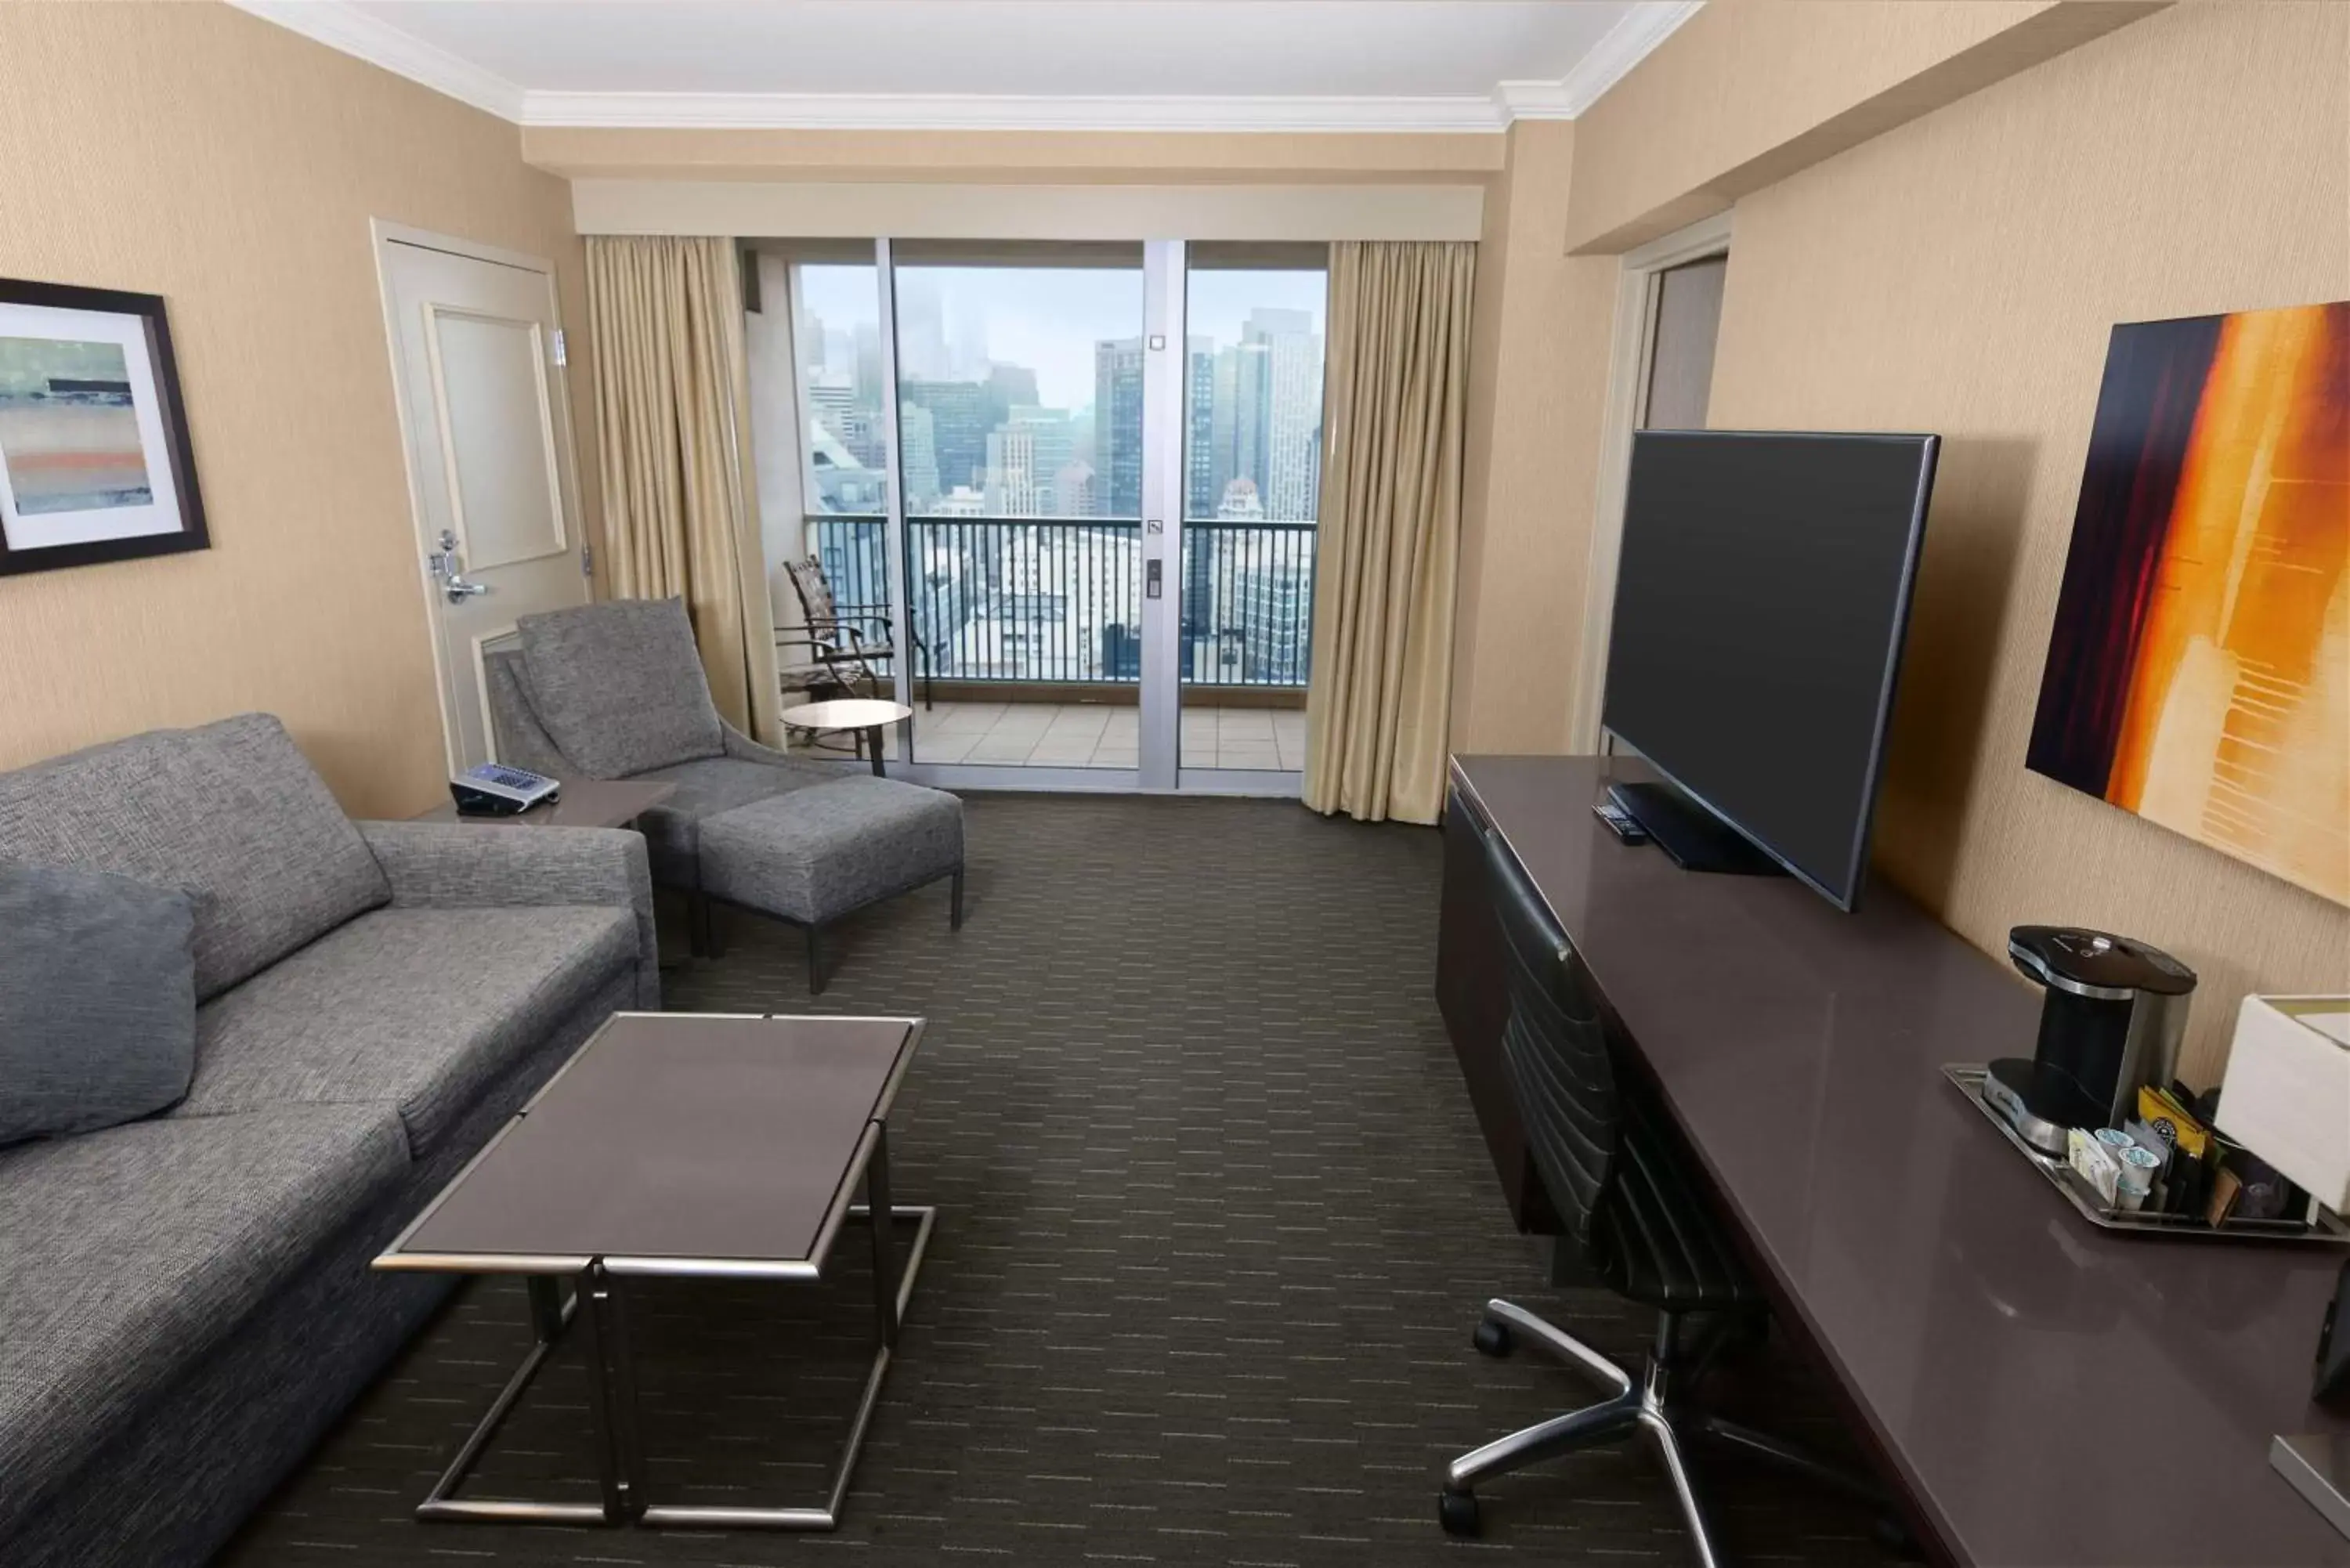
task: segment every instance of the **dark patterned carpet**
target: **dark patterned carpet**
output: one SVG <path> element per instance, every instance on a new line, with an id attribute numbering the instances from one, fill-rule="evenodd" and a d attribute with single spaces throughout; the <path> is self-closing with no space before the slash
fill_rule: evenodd
<path id="1" fill-rule="evenodd" d="M 1596 1397 L 1576 1376 L 1532 1355 L 1489 1363 L 1468 1342 L 1484 1296 L 1513 1294 L 1626 1361 L 1636 1359 L 1648 1321 L 1605 1292 L 1545 1288 L 1541 1250 L 1510 1226 L 1431 997 L 1440 838 L 1427 830 L 1325 821 L 1284 802 L 983 795 L 969 802 L 970 919 L 951 935 L 943 884 L 866 913 L 839 929 L 824 1012 L 921 1012 L 932 1022 L 890 1125 L 898 1201 L 939 1204 L 942 1219 L 838 1533 L 827 1536 L 417 1523 L 409 1512 L 527 1345 L 520 1289 L 494 1282 L 464 1290 L 224 1555 L 230 1564 L 1419 1564 L 1503 1552 L 1534 1563 L 1687 1563 L 1690 1547 L 1661 1472 L 1639 1448 L 1587 1452 L 1488 1486 L 1482 1542 L 1449 1542 L 1433 1519 L 1439 1467 L 1453 1453 Z M 656 1500 L 815 1504 L 869 1351 L 867 1278 L 854 1264 L 819 1289 L 671 1284 L 630 1297 Z M 1723 1461 L 1709 1469 L 1727 1544 L 1742 1562 L 1877 1563 L 1864 1517 L 1826 1498 Z M 584 1379 L 567 1345 L 508 1425 L 468 1494 L 593 1499 Z M 725 958 L 668 977 L 673 1009 L 808 1011 L 799 932 L 737 915 Z M 1741 1375 L 1743 1409 L 1789 1435 L 1836 1447 L 1820 1399 L 1795 1373 L 1769 1361 Z"/>

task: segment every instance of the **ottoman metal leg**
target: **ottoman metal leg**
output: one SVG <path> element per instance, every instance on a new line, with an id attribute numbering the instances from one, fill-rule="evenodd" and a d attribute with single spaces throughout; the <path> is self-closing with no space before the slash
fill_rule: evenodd
<path id="1" fill-rule="evenodd" d="M 821 923 L 811 923 L 806 927 L 808 974 L 810 995 L 820 994 L 824 989 L 825 981 L 823 971 L 823 927 Z"/>
<path id="2" fill-rule="evenodd" d="M 963 919 L 963 905 L 965 877 L 963 866 L 958 864 L 951 876 L 951 929 L 959 930 Z"/>

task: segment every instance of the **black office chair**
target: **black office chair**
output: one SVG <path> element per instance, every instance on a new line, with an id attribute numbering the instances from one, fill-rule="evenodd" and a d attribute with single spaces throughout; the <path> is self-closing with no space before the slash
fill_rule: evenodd
<path id="1" fill-rule="evenodd" d="M 1453 1535 L 1475 1535 L 1480 1524 L 1475 1483 L 1568 1451 L 1644 1433 L 1660 1451 L 1704 1568 L 1718 1568 L 1722 1560 L 1684 1454 L 1692 1438 L 1706 1438 L 1789 1468 L 1887 1510 L 1882 1493 L 1798 1448 L 1695 1408 L 1687 1397 L 1728 1336 L 1761 1326 L 1763 1301 L 1711 1214 L 1660 1107 L 1617 1072 L 1609 1030 L 1594 1002 L 1584 963 L 1498 833 L 1482 839 L 1503 941 L 1510 1009 L 1503 1040 L 1505 1064 L 1538 1177 L 1590 1271 L 1610 1290 L 1659 1310 L 1657 1334 L 1639 1378 L 1554 1324 L 1505 1299 L 1490 1300 L 1473 1339 L 1479 1351 L 1500 1357 L 1523 1335 L 1593 1375 L 1610 1391 L 1606 1400 L 1512 1434 L 1466 1454 L 1449 1465 L 1440 1500 L 1440 1522 Z M 1691 1314 L 1707 1314 L 1714 1334 L 1697 1345 L 1683 1331 Z M 1900 1527 L 1887 1522 L 1882 1532 L 1898 1545 Z"/>

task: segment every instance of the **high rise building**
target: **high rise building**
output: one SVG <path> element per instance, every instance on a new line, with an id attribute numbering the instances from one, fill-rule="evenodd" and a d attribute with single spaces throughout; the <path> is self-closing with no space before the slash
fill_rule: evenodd
<path id="1" fill-rule="evenodd" d="M 897 269 L 895 295 L 899 367 L 901 380 L 947 381 L 952 375 L 945 337 L 942 302 L 936 279 L 921 268 L 910 267 Z"/>
<path id="2" fill-rule="evenodd" d="M 1222 486 L 1244 478 L 1261 493 L 1264 485 L 1265 407 L 1267 393 L 1267 347 L 1262 340 L 1248 339 L 1218 352 L 1215 371 L 1215 404 L 1210 423 L 1214 471 L 1210 481 L 1211 494 L 1221 495 Z"/>
<path id="3" fill-rule="evenodd" d="M 1095 421 L 1096 468 L 1105 482 L 1097 487 L 1097 515 L 1120 518 L 1139 518 L 1142 511 L 1142 448 L 1144 372 L 1144 352 L 1140 337 L 1097 341 Z"/>
<path id="4" fill-rule="evenodd" d="M 1322 343 L 1308 312 L 1297 310 L 1261 308 L 1253 311 L 1243 329 L 1244 337 L 1264 346 L 1261 447 L 1256 479 L 1269 519 L 1288 522 L 1315 520 L 1321 421 Z"/>
<path id="5" fill-rule="evenodd" d="M 941 492 L 932 414 L 929 409 L 909 402 L 901 406 L 899 434 L 903 455 L 901 466 L 906 492 L 905 505 L 907 512 L 918 514 L 931 510 Z"/>
<path id="6" fill-rule="evenodd" d="M 884 406 L 881 348 L 878 322 L 861 321 L 855 325 L 853 333 L 854 373 L 853 385 L 858 403 L 863 407 L 878 410 Z"/>
<path id="7" fill-rule="evenodd" d="M 980 382 L 905 379 L 899 389 L 901 406 L 925 409 L 931 416 L 939 492 L 982 484 L 986 462 L 986 437 L 991 428 L 987 419 L 986 387 Z"/>
<path id="8" fill-rule="evenodd" d="M 987 368 L 983 379 L 987 386 L 987 403 L 991 429 L 1000 427 L 1012 418 L 1014 410 L 1024 407 L 1035 407 L 1039 402 L 1036 372 L 1029 368 L 1008 364 L 994 364 Z"/>
<path id="9" fill-rule="evenodd" d="M 1186 457 L 1185 516 L 1202 517 L 1209 515 L 1217 499 L 1215 463 L 1216 358 L 1212 338 L 1195 335 L 1187 341 Z"/>
<path id="10" fill-rule="evenodd" d="M 1060 517 L 1089 517 L 1095 514 L 1095 472 L 1089 463 L 1073 460 L 1054 475 L 1054 514 Z"/>
<path id="11" fill-rule="evenodd" d="M 1252 682 L 1305 685 L 1309 667 L 1312 575 L 1309 558 L 1284 555 L 1280 557 L 1253 561 L 1235 572 L 1232 615 L 1241 632 L 1243 679 Z"/>
<path id="12" fill-rule="evenodd" d="M 1055 478 L 1073 457 L 1066 412 L 1031 406 L 1013 409 L 1010 418 L 988 436 L 985 487 L 992 515 L 1036 516 L 1051 514 L 1055 503 Z"/>
<path id="13" fill-rule="evenodd" d="M 947 325 L 948 350 L 947 376 L 952 379 L 983 381 L 989 378 L 988 344 L 984 314 L 973 305 L 967 293 L 958 292 L 955 309 L 949 314 Z"/>

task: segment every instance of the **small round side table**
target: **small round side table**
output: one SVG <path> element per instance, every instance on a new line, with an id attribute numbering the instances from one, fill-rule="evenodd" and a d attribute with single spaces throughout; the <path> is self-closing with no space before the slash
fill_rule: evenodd
<path id="1" fill-rule="evenodd" d="M 889 700 L 844 699 L 809 703 L 784 710 L 780 717 L 785 725 L 823 732 L 847 731 L 858 732 L 860 750 L 868 755 L 874 775 L 885 776 L 882 731 L 888 725 L 912 718 L 912 708 Z"/>

